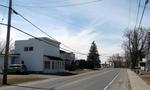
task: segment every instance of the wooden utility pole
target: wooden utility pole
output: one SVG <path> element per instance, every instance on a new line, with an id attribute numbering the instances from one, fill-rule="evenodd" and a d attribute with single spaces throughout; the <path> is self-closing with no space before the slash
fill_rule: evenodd
<path id="1" fill-rule="evenodd" d="M 8 65 L 9 51 L 9 45 L 10 41 L 9 43 L 10 39 L 10 32 L 11 24 L 11 20 L 12 6 L 12 0 L 9 0 L 9 4 L 8 13 L 8 22 L 7 31 L 6 42 L 6 46 L 4 60 L 4 64 L 3 77 L 3 83 L 4 85 L 7 84 L 7 77 Z"/>

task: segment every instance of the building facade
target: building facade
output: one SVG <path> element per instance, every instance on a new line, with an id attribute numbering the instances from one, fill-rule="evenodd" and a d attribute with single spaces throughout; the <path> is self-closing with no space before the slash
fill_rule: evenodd
<path id="1" fill-rule="evenodd" d="M 147 55 L 146 53 L 145 59 L 144 57 L 143 61 L 139 62 L 140 67 L 144 69 L 144 70 L 148 70 L 149 72 L 150 68 L 150 53 L 148 53 Z"/>
<path id="2" fill-rule="evenodd" d="M 60 42 L 55 41 L 45 37 L 41 37 L 43 38 L 39 38 L 43 41 L 40 41 L 34 38 L 30 38 L 29 40 L 19 40 L 15 41 L 15 53 L 19 53 L 20 54 L 18 60 L 19 62 L 24 61 L 24 63 L 27 67 L 28 71 L 35 72 L 44 73 L 48 73 L 63 72 L 65 67 L 64 61 L 60 58 L 60 54 L 59 49 Z"/>
<path id="3" fill-rule="evenodd" d="M 70 65 L 71 65 L 71 63 L 75 61 L 75 54 L 72 52 L 68 52 L 61 50 L 60 51 L 60 56 L 65 62 L 65 64 Z"/>

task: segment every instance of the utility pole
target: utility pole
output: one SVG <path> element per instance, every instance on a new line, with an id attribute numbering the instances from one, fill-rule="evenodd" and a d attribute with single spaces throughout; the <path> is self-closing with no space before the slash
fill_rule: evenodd
<path id="1" fill-rule="evenodd" d="M 10 39 L 10 32 L 11 24 L 11 20 L 12 6 L 12 0 L 9 0 L 9 4 L 8 15 L 8 22 L 7 31 L 6 42 L 6 46 L 4 60 L 4 65 L 3 78 L 3 83 L 4 85 L 7 84 L 7 77 L 8 65 L 9 51 L 9 45 L 10 41 L 9 43 Z"/>

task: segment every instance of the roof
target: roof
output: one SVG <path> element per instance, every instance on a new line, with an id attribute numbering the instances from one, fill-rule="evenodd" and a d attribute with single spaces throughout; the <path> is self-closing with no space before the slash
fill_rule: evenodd
<path id="1" fill-rule="evenodd" d="M 49 39 L 51 38 L 43 37 L 37 37 L 40 39 L 50 42 L 61 44 L 61 43 L 55 40 Z M 28 40 L 34 39 L 36 38 L 31 38 Z"/>
<path id="2" fill-rule="evenodd" d="M 60 53 L 68 53 L 68 54 L 70 53 L 62 50 L 60 50 Z"/>
<path id="3" fill-rule="evenodd" d="M 61 61 L 64 60 L 59 57 L 52 56 L 44 55 L 46 57 L 52 60 L 59 60 Z"/>
<path id="4" fill-rule="evenodd" d="M 38 39 L 46 41 L 48 43 L 62 44 L 60 42 L 46 37 L 37 37 Z M 31 40 L 38 40 L 35 38 L 30 38 L 26 40 L 17 40 L 14 42 L 21 42 Z"/>

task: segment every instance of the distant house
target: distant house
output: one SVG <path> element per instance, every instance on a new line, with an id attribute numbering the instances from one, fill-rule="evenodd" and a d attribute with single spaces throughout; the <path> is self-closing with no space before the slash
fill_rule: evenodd
<path id="1" fill-rule="evenodd" d="M 15 51 L 13 52 L 20 54 L 15 57 L 14 55 L 13 57 L 12 55 L 12 59 L 14 57 L 16 58 L 14 60 L 16 61 L 11 60 L 13 61 L 8 60 L 11 62 L 22 63 L 20 62 L 24 61 L 24 63 L 27 67 L 28 70 L 32 72 L 43 73 L 48 73 L 63 72 L 65 67 L 65 63 L 64 62 L 60 57 L 60 42 L 53 40 L 50 39 L 45 37 L 42 37 L 39 39 L 44 40 L 42 41 L 41 41 L 38 40 L 34 38 L 31 38 L 27 40 L 19 40 L 15 41 Z M 43 42 L 44 41 L 45 41 L 45 42 Z M 48 42 L 46 43 L 45 43 L 46 42 Z"/>
<path id="2" fill-rule="evenodd" d="M 60 51 L 60 57 L 64 60 L 66 65 L 71 65 L 71 63 L 75 61 L 75 54 L 72 52 L 68 52 L 61 50 Z"/>
<path id="3" fill-rule="evenodd" d="M 143 57 L 143 60 L 139 62 L 139 65 L 140 69 L 149 71 L 150 69 L 150 53 L 149 53 L 147 54 L 146 55 L 144 59 Z"/>

